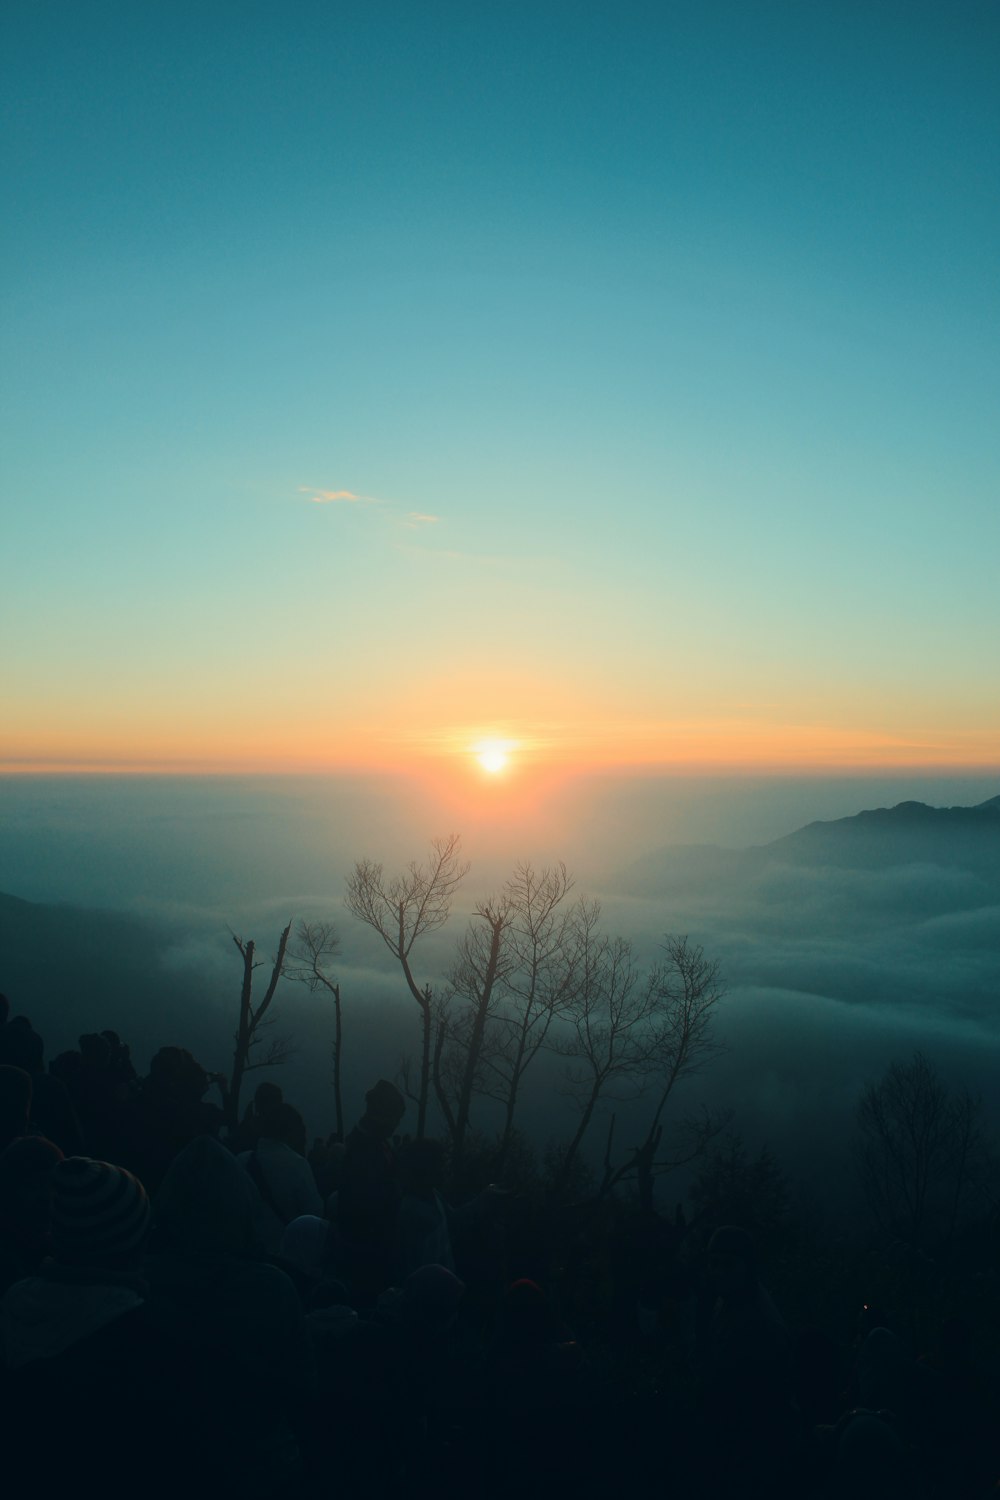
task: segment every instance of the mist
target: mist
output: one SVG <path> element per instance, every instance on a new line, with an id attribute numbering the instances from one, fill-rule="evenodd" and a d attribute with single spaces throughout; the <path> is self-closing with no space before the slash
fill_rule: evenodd
<path id="1" fill-rule="evenodd" d="M 394 1075 L 402 1057 L 418 1048 L 418 1013 L 387 950 L 344 907 L 344 877 L 358 857 L 370 856 L 393 868 L 424 857 L 431 837 L 457 828 L 472 866 L 449 923 L 419 950 L 418 980 L 442 987 L 453 949 L 477 898 L 495 888 L 516 859 L 567 863 L 577 878 L 576 892 L 601 900 L 606 930 L 626 934 L 650 963 L 665 932 L 686 933 L 721 963 L 726 989 L 715 1028 L 721 1050 L 677 1098 L 679 1109 L 725 1108 L 751 1147 L 770 1143 L 794 1177 L 820 1179 L 848 1141 L 858 1091 L 890 1062 L 923 1047 L 946 1078 L 981 1091 L 998 1126 L 989 1080 L 1000 1060 L 1000 890 L 990 874 L 942 845 L 942 857 L 864 868 L 799 859 L 775 843 L 806 823 L 913 800 L 946 806 L 973 805 L 997 794 L 998 782 L 988 777 L 701 778 L 603 775 L 540 786 L 507 817 L 498 805 L 461 825 L 457 800 L 406 778 L 6 778 L 1 782 L 0 892 L 32 905 L 4 904 L 1 987 L 44 1033 L 50 1058 L 84 1031 L 114 1026 L 131 1044 L 140 1070 L 161 1044 L 188 1045 L 209 1068 L 226 1068 L 240 980 L 232 933 L 254 938 L 265 955 L 290 918 L 334 920 L 343 941 L 337 972 L 344 998 L 346 1106 L 355 1115 L 373 1077 Z M 293 1038 L 297 1052 L 280 1079 L 316 1134 L 332 1126 L 328 1062 L 333 1022 L 329 1008 L 297 984 L 279 989 L 277 1030 Z M 520 1124 L 540 1145 L 566 1135 L 574 1115 L 560 1092 L 562 1062 L 543 1055 L 529 1077 Z M 624 1145 L 642 1106 L 619 1102 L 617 1130 Z M 591 1128 L 590 1156 L 602 1148 L 610 1106 Z"/>
<path id="2" fill-rule="evenodd" d="M 481 796 L 475 804 L 415 776 L 0 776 L 0 889 L 25 899 L 122 908 L 157 903 L 217 907 L 309 896 L 342 901 L 343 875 L 364 852 L 391 863 L 418 857 L 434 835 L 457 828 L 483 890 L 515 859 L 564 860 L 582 881 L 596 882 L 641 857 L 671 845 L 709 844 L 735 848 L 767 843 L 815 819 L 832 819 L 910 799 L 941 805 L 974 804 L 996 794 L 1000 778 L 994 776 L 690 776 L 642 772 L 596 773 L 537 780 L 529 796 L 513 803 Z"/>

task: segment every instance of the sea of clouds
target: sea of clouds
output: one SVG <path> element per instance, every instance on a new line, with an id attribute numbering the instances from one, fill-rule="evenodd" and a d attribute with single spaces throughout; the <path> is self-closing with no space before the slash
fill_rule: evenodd
<path id="1" fill-rule="evenodd" d="M 600 898 L 607 930 L 630 936 L 640 957 L 652 963 L 664 932 L 687 933 L 721 962 L 726 988 L 716 1027 L 720 1049 L 700 1076 L 685 1083 L 680 1106 L 728 1109 L 751 1146 L 770 1142 L 797 1177 L 820 1179 L 842 1159 L 858 1091 L 891 1061 L 923 1048 L 950 1082 L 968 1082 L 996 1113 L 991 1086 L 1000 1057 L 1000 893 L 987 878 L 950 858 L 870 870 L 791 862 L 756 850 L 817 816 L 841 816 L 915 797 L 942 805 L 973 804 L 997 793 L 993 780 L 686 781 L 645 777 L 571 783 L 548 799 L 544 819 L 474 828 L 464 844 L 473 866 L 447 927 L 429 937 L 417 957 L 417 978 L 442 987 L 453 947 L 474 906 L 518 857 L 571 863 L 579 893 Z M 392 1076 L 403 1054 L 417 1051 L 418 1014 L 387 951 L 343 906 L 344 879 L 355 858 L 368 854 L 395 868 L 423 856 L 446 811 L 418 787 L 401 779 L 8 778 L 1 783 L 0 890 L 33 906 L 4 906 L 4 988 L 45 1034 L 50 1054 L 74 1044 L 79 1030 L 114 1026 L 129 1040 L 141 1068 L 160 1044 L 187 1044 L 213 1069 L 227 1064 L 239 985 L 239 960 L 231 936 L 254 937 L 265 958 L 290 918 L 333 919 L 343 938 L 337 972 L 344 998 L 347 1105 L 353 1115 L 373 1077 Z M 281 1077 L 316 1133 L 333 1124 L 329 1082 L 330 1006 L 300 985 L 279 990 L 276 1032 L 293 1037 L 297 1054 Z M 566 1134 L 573 1116 L 560 1091 L 562 1061 L 541 1058 L 521 1115 L 523 1127 L 540 1141 Z M 616 1102 L 621 1144 L 642 1132 L 643 1103 Z M 603 1144 L 607 1115 L 593 1126 L 592 1149 Z"/>

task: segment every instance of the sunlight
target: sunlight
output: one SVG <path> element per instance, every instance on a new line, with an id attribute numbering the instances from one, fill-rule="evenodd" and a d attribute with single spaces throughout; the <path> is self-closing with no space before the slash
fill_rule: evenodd
<path id="1" fill-rule="evenodd" d="M 506 766 L 507 758 L 503 752 L 498 750 L 488 750 L 480 753 L 480 763 L 484 769 L 493 774 L 500 772 Z"/>
<path id="2" fill-rule="evenodd" d="M 510 742 L 495 740 L 481 741 L 473 750 L 481 768 L 490 775 L 498 775 L 507 768 L 509 761 Z"/>

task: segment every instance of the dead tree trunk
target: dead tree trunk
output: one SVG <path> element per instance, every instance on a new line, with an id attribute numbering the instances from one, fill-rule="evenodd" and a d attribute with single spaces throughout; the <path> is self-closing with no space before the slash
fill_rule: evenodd
<path id="1" fill-rule="evenodd" d="M 260 1032 L 282 974 L 291 925 L 291 921 L 281 934 L 267 989 L 258 1006 L 253 1005 L 252 991 L 254 970 L 261 965 L 255 957 L 255 940 L 245 941 L 233 934 L 233 941 L 241 955 L 243 967 L 238 1025 L 235 1035 L 232 1068 L 227 1090 L 227 1124 L 231 1134 L 238 1129 L 240 1093 L 245 1073 L 255 1067 L 276 1065 L 288 1059 L 288 1045 L 281 1041 L 273 1041 L 263 1059 L 251 1061 L 252 1052 L 262 1039 Z"/>
<path id="2" fill-rule="evenodd" d="M 338 982 L 333 987 L 335 1014 L 335 1037 L 333 1047 L 333 1080 L 335 1101 L 336 1131 L 338 1141 L 343 1141 L 345 1137 L 344 1117 L 342 1095 L 341 1066 L 342 1019 L 340 986 Z"/>

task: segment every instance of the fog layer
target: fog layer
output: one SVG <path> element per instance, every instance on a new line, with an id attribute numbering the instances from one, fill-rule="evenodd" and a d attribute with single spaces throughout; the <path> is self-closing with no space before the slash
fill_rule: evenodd
<path id="1" fill-rule="evenodd" d="M 923 1046 L 948 1077 L 968 1081 L 990 1098 L 990 1075 L 1000 1057 L 1000 865 L 944 823 L 918 842 L 858 836 L 855 824 L 786 839 L 803 823 L 912 799 L 948 806 L 983 802 L 998 791 L 995 779 L 743 781 L 605 777 L 553 787 L 534 816 L 476 821 L 463 837 L 472 868 L 450 922 L 418 954 L 418 979 L 440 987 L 471 907 L 517 858 L 568 862 L 578 875 L 577 892 L 601 898 L 607 929 L 627 934 L 650 960 L 664 932 L 685 932 L 721 960 L 727 988 L 716 1028 L 725 1048 L 686 1089 L 681 1104 L 730 1108 L 749 1142 L 771 1141 L 796 1172 L 840 1149 L 859 1088 L 894 1059 Z M 131 1042 L 141 1069 L 160 1044 L 189 1045 L 209 1067 L 226 1067 L 241 975 L 231 933 L 254 938 L 266 953 L 289 918 L 330 918 L 340 929 L 348 1110 L 356 1111 L 372 1077 L 393 1074 L 401 1056 L 418 1046 L 417 1014 L 387 951 L 343 906 L 344 875 L 363 854 L 396 866 L 421 857 L 453 806 L 400 779 L 9 779 L 1 783 L 0 890 L 11 896 L 0 904 L 4 956 L 0 985 L 46 1036 L 49 1056 L 74 1043 L 79 1030 L 113 1026 Z M 332 1127 L 328 1060 L 333 1018 L 321 1000 L 288 983 L 279 990 L 278 1031 L 294 1036 L 298 1051 L 282 1078 L 316 1133 Z M 523 1108 L 522 1125 L 542 1141 L 566 1133 L 572 1114 L 558 1092 L 561 1063 L 541 1059 Z M 599 1147 L 607 1117 L 595 1123 L 591 1149 Z M 619 1105 L 619 1130 L 628 1133 L 630 1109 Z"/>

